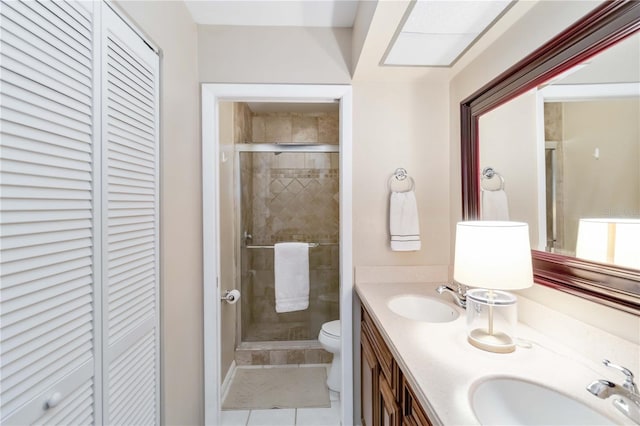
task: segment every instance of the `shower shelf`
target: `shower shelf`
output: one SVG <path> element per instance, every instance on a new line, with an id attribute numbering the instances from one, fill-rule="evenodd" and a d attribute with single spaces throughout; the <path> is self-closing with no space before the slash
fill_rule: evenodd
<path id="1" fill-rule="evenodd" d="M 253 249 L 273 249 L 275 245 L 247 245 L 246 248 Z M 337 245 L 340 243 L 324 243 L 310 242 L 309 244 L 308 242 L 309 248 L 315 248 L 319 246 L 324 246 Z"/>

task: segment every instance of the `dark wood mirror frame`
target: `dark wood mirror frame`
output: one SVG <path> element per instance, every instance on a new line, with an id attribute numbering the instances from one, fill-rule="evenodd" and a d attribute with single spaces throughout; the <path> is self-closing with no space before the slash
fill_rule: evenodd
<path id="1" fill-rule="evenodd" d="M 479 199 L 480 189 L 479 138 L 478 126 L 481 115 L 532 89 L 614 44 L 640 29 L 640 2 L 618 0 L 605 2 L 577 22 L 467 98 L 461 104 L 462 214 L 464 220 L 479 219 L 480 207 Z M 536 250 L 532 250 L 532 256 L 535 282 L 562 291 L 638 315 L 640 314 L 640 271 L 587 261 L 576 258 Z"/>

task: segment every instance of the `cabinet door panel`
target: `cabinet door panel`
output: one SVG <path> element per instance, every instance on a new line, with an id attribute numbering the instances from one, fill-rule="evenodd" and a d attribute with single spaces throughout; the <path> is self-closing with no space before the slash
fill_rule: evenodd
<path id="1" fill-rule="evenodd" d="M 361 375 L 362 379 L 361 388 L 362 412 L 362 417 L 361 421 L 363 426 L 372 426 L 378 424 L 377 414 L 378 392 L 378 386 L 377 379 L 379 375 L 379 366 L 367 337 L 363 333 L 361 336 Z"/>
<path id="2" fill-rule="evenodd" d="M 103 374 L 105 383 L 103 405 L 105 424 L 159 424 L 159 272 L 158 127 L 157 123 L 158 107 L 159 56 L 107 5 L 103 8 L 102 43 L 102 129 L 103 183 L 102 204 L 105 211 L 102 224 L 103 262 L 103 295 L 105 314 L 103 334 L 105 348 Z"/>
<path id="3" fill-rule="evenodd" d="M 361 338 L 362 416 L 362 425 L 391 425 L 418 426 L 430 426 L 431 422 L 422 407 L 417 400 L 414 393 L 390 352 L 379 331 L 376 327 L 367 311 L 362 308 Z M 372 399 L 367 399 L 373 394 Z M 369 410 L 373 410 L 372 415 Z"/>
<path id="4" fill-rule="evenodd" d="M 413 391 L 403 376 L 402 385 L 402 401 L 403 421 L 403 425 L 424 426 L 430 426 L 431 424 L 426 414 L 418 402 Z"/>
<path id="5" fill-rule="evenodd" d="M 95 257 L 97 235 L 95 225 L 98 213 L 92 204 L 97 160 L 94 107 L 93 22 L 92 4 L 45 1 L 0 1 L 0 25 L 2 33 L 0 87 L 0 177 L 2 199 L 0 221 L 0 424 L 60 423 L 87 424 L 96 423 L 95 404 L 96 344 L 94 333 L 99 316 L 94 292 L 99 278 Z"/>
<path id="6" fill-rule="evenodd" d="M 379 386 L 379 398 L 380 404 L 379 408 L 381 424 L 385 426 L 400 426 L 401 422 L 401 410 L 396 400 L 396 396 L 387 382 L 383 375 L 380 375 L 378 380 Z"/>
<path id="7" fill-rule="evenodd" d="M 367 311 L 363 309 L 362 312 L 362 329 L 369 339 L 372 348 L 375 354 L 383 374 L 394 392 L 398 389 L 397 383 L 398 383 L 397 369 L 392 355 L 381 335 L 375 326 L 370 316 Z"/>

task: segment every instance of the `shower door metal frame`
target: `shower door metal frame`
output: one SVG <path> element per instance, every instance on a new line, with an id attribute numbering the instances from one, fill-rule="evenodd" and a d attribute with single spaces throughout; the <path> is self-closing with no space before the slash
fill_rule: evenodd
<path id="1" fill-rule="evenodd" d="M 240 242 L 236 247 L 235 252 L 236 259 L 241 259 L 236 265 L 236 280 L 235 287 L 243 293 L 242 280 L 242 263 L 243 259 L 242 254 L 242 250 L 247 244 L 247 230 L 242 228 L 242 216 L 244 206 L 242 202 L 242 178 L 240 153 L 272 153 L 276 154 L 285 153 L 340 153 L 340 146 L 337 144 L 305 143 L 260 143 L 238 143 L 234 144 L 234 182 L 235 198 L 238 202 L 238 206 L 234 220 L 234 234 Z M 242 300 L 236 308 L 236 349 L 242 341 Z"/>

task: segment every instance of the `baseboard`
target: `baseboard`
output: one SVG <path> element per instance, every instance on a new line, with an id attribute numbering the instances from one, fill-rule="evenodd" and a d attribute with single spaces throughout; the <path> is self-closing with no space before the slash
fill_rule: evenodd
<path id="1" fill-rule="evenodd" d="M 221 397 L 220 401 L 221 407 L 228 394 L 231 383 L 235 374 L 236 368 L 236 364 L 235 360 L 233 360 L 226 374 L 220 389 L 220 393 Z"/>

